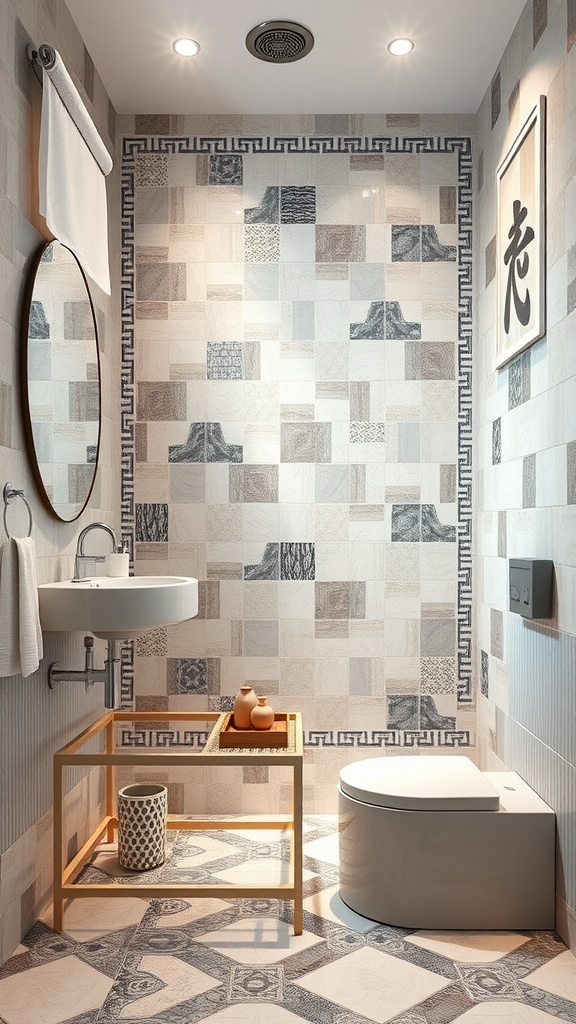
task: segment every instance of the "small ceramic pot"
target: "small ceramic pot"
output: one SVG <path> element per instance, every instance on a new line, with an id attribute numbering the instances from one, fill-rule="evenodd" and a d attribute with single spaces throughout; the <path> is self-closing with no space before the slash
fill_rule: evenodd
<path id="1" fill-rule="evenodd" d="M 267 696 L 258 697 L 258 702 L 251 712 L 251 723 L 253 728 L 258 729 L 270 729 L 274 721 L 274 709 L 267 704 Z"/>
<path id="2" fill-rule="evenodd" d="M 258 703 L 258 698 L 253 688 L 249 684 L 241 687 L 235 699 L 233 716 L 234 722 L 234 727 L 238 729 L 247 729 L 251 728 L 251 711 Z"/>

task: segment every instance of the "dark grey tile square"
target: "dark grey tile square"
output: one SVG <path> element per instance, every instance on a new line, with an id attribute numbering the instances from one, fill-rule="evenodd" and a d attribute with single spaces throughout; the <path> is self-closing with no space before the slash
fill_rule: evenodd
<path id="1" fill-rule="evenodd" d="M 241 155 L 220 154 L 209 156 L 209 172 L 208 183 L 211 185 L 233 185 L 235 186 L 243 184 L 243 159 Z"/>
<path id="2" fill-rule="evenodd" d="M 135 117 L 135 133 L 139 135 L 170 135 L 170 114 L 137 114 Z"/>
<path id="3" fill-rule="evenodd" d="M 500 464 L 501 460 L 501 419 L 499 416 L 492 424 L 492 465 Z"/>
<path id="4" fill-rule="evenodd" d="M 286 224 L 301 224 L 316 223 L 316 190 L 314 186 L 282 186 L 280 192 L 280 222 Z"/>
<path id="5" fill-rule="evenodd" d="M 392 542 L 420 542 L 421 538 L 421 506 L 418 504 L 393 504 L 391 513 L 392 519 L 391 538 Z"/>
<path id="6" fill-rule="evenodd" d="M 422 225 L 421 230 L 421 257 L 423 262 L 456 262 L 456 247 L 441 242 L 438 236 L 436 225 Z"/>
<path id="7" fill-rule="evenodd" d="M 365 321 L 350 324 L 350 340 L 356 340 L 366 339 L 375 340 L 383 340 L 385 337 L 385 311 L 384 302 L 371 302 L 369 308 Z"/>
<path id="8" fill-rule="evenodd" d="M 285 580 L 315 580 L 315 543 L 281 542 L 280 547 L 280 579 Z"/>
<path id="9" fill-rule="evenodd" d="M 83 81 L 85 90 L 90 102 L 93 102 L 94 96 L 94 74 L 95 70 L 94 63 L 86 47 L 84 47 L 84 58 Z"/>
<path id="10" fill-rule="evenodd" d="M 531 361 L 530 350 L 523 353 L 509 365 L 508 372 L 509 394 L 509 409 L 512 409 L 529 400 L 531 396 Z"/>
<path id="11" fill-rule="evenodd" d="M 50 325 L 46 316 L 45 308 L 43 302 L 34 299 L 31 303 L 28 327 L 28 338 L 38 340 L 46 340 L 50 338 Z"/>
<path id="12" fill-rule="evenodd" d="M 418 696 L 412 695 L 391 695 L 386 697 L 387 707 L 387 726 L 390 729 L 407 730 L 414 730 L 419 728 L 419 700 Z"/>
<path id="13" fill-rule="evenodd" d="M 419 225 L 408 224 L 410 225 L 392 225 L 392 262 L 420 262 L 422 258 L 421 241 L 421 229 Z"/>
<path id="14" fill-rule="evenodd" d="M 213 462 L 220 462 L 241 463 L 243 460 L 243 446 L 229 443 L 225 439 L 224 431 L 220 423 L 208 422 L 206 425 L 206 460 L 208 463 Z"/>
<path id="15" fill-rule="evenodd" d="M 484 185 L 484 151 L 482 150 L 479 155 L 478 160 L 478 167 L 477 171 L 478 177 L 478 190 L 481 191 Z"/>
<path id="16" fill-rule="evenodd" d="M 167 658 L 167 695 L 190 694 L 208 694 L 207 665 L 206 659 L 180 658 Z"/>
<path id="17" fill-rule="evenodd" d="M 500 73 L 499 70 L 494 77 L 491 84 L 491 127 L 494 128 L 500 114 L 501 108 L 501 84 Z"/>
<path id="18" fill-rule="evenodd" d="M 510 94 L 508 102 L 508 116 L 510 122 L 512 118 L 520 97 L 520 81 L 517 81 L 515 85 Z"/>
<path id="19" fill-rule="evenodd" d="M 548 16 L 548 0 L 533 0 L 533 47 L 535 48 L 547 26 Z"/>
<path id="20" fill-rule="evenodd" d="M 160 503 L 136 503 L 135 509 L 136 519 L 135 538 L 137 542 L 167 542 L 169 538 L 169 509 L 168 504 Z"/>

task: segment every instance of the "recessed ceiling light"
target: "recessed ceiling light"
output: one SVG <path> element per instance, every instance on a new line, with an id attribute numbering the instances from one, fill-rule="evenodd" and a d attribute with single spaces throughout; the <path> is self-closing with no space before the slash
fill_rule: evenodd
<path id="1" fill-rule="evenodd" d="M 413 41 L 407 38 L 399 38 L 390 42 L 387 48 L 392 55 L 399 56 L 403 56 L 408 54 L 414 49 L 414 45 Z"/>
<path id="2" fill-rule="evenodd" d="M 179 38 L 173 44 L 173 48 L 177 54 L 188 57 L 196 55 L 200 49 L 199 43 L 192 39 L 188 38 Z"/>

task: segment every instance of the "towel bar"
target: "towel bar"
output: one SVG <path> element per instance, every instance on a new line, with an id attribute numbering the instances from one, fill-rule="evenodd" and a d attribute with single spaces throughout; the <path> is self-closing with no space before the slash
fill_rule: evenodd
<path id="1" fill-rule="evenodd" d="M 8 539 L 12 539 L 7 523 L 7 512 L 9 504 L 13 502 L 16 497 L 20 497 L 26 506 L 29 517 L 29 527 L 27 537 L 31 537 L 33 522 L 33 513 L 30 505 L 22 490 L 18 490 L 11 482 L 7 482 L 4 487 L 3 493 L 4 507 L 3 520 L 5 532 Z"/>

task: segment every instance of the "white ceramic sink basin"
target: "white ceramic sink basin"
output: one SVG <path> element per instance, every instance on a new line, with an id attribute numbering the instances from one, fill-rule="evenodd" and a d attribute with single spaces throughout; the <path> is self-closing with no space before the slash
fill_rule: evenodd
<path id="1" fill-rule="evenodd" d="M 107 640 L 133 639 L 154 628 L 180 622 L 195 616 L 198 611 L 198 582 L 196 578 L 173 576 L 136 576 L 127 578 L 109 577 L 97 577 L 85 582 L 75 583 L 68 581 L 38 585 L 40 621 L 43 631 L 87 631 Z"/>

